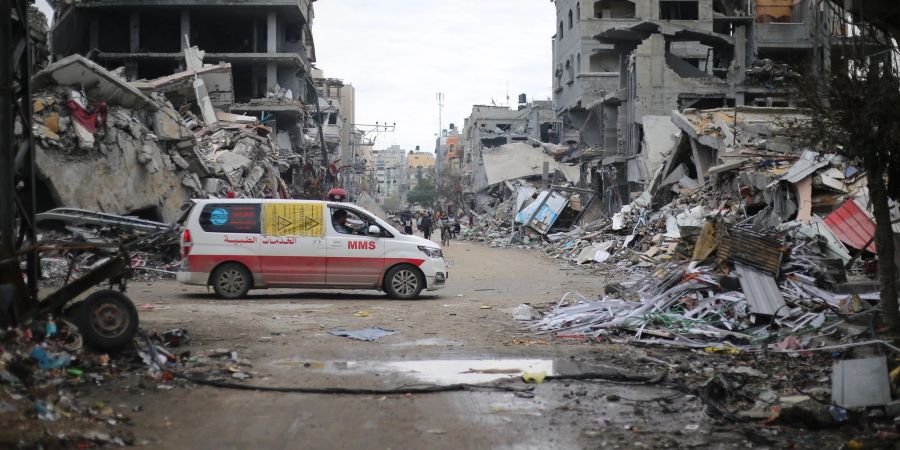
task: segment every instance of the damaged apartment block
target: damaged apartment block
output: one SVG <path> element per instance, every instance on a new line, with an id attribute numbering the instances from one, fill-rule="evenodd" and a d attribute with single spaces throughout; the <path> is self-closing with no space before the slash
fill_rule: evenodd
<path id="1" fill-rule="evenodd" d="M 316 150 L 320 144 L 304 138 L 311 116 L 306 105 L 315 104 L 318 94 L 310 76 L 315 58 L 315 49 L 311 28 L 313 16 L 313 0 L 231 1 L 188 0 L 103 0 L 77 0 L 55 3 L 55 19 L 51 39 L 55 60 L 74 54 L 84 55 L 109 70 L 123 70 L 125 78 L 146 93 L 153 92 L 163 93 L 178 111 L 190 108 L 197 114 L 203 105 L 193 105 L 195 96 L 192 86 L 195 72 L 203 80 L 212 108 L 206 110 L 204 119 L 207 123 L 217 121 L 210 113 L 212 109 L 241 116 L 254 116 L 264 125 L 272 129 L 284 162 L 280 170 L 295 192 L 302 194 L 310 187 L 303 179 L 316 178 L 322 170 L 322 162 Z M 186 61 L 185 49 L 198 47 L 199 66 L 190 68 Z"/>
<path id="2" fill-rule="evenodd" d="M 782 81 L 790 72 L 787 65 L 804 66 L 823 74 L 831 70 L 831 53 L 840 51 L 841 31 L 838 18 L 830 7 L 819 8 L 813 0 L 782 1 L 778 0 L 557 0 L 557 31 L 554 41 L 553 87 L 555 111 L 565 123 L 563 141 L 571 145 L 599 148 L 602 155 L 584 163 L 598 183 L 610 214 L 644 190 L 667 153 L 672 150 L 678 129 L 670 121 L 672 111 L 742 106 L 783 107 L 792 106 Z"/>

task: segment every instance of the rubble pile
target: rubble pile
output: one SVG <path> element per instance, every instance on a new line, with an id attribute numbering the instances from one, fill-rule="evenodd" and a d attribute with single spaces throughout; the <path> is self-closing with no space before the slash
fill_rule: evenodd
<path id="1" fill-rule="evenodd" d="M 7 427 L 0 431 L 0 448 L 91 448 L 111 446 L 144 445 L 148 442 L 137 442 L 130 429 L 135 413 L 143 412 L 143 405 L 110 404 L 79 400 L 88 385 L 114 389 L 166 390 L 195 387 L 194 383 L 186 381 L 184 377 L 200 380 L 240 382 L 253 377 L 252 366 L 235 351 L 228 349 L 192 350 L 190 333 L 182 328 L 162 332 L 140 333 L 131 347 L 117 354 L 98 353 L 82 346 L 82 340 L 75 325 L 62 318 L 49 317 L 33 321 L 28 326 L 0 330 L 0 413 Z M 141 305 L 143 311 L 153 310 L 153 305 Z"/>
<path id="2" fill-rule="evenodd" d="M 799 78 L 800 74 L 792 69 L 791 65 L 786 63 L 776 63 L 770 59 L 754 60 L 750 68 L 746 71 L 746 75 L 750 84 L 756 83 L 771 89 L 779 88 L 784 86 L 786 82 Z"/>
<path id="3" fill-rule="evenodd" d="M 182 72 L 159 80 L 127 82 L 118 71 L 109 71 L 75 54 L 54 63 L 34 76 L 33 133 L 36 139 L 36 159 L 39 177 L 46 185 L 54 204 L 118 214 L 129 214 L 139 211 L 154 211 L 157 218 L 170 223 L 180 216 L 182 206 L 192 198 L 226 197 L 283 198 L 289 194 L 281 173 L 289 167 L 279 155 L 271 128 L 261 125 L 256 117 L 210 110 L 199 113 L 193 104 L 210 105 L 209 95 L 186 96 L 170 85 L 186 77 Z M 177 110 L 165 95 L 172 95 L 183 102 Z M 78 74 L 88 74 L 86 83 Z M 219 70 L 217 65 L 202 70 Z"/>
<path id="4" fill-rule="evenodd" d="M 527 182 L 506 183 L 506 198 L 489 214 L 479 216 L 477 225 L 464 231 L 463 237 L 499 245 L 541 246 L 550 258 L 588 267 L 619 282 L 609 284 L 603 296 L 593 299 L 565 298 L 533 326 L 536 332 L 593 337 L 626 337 L 630 340 L 701 348 L 711 346 L 773 351 L 852 343 L 870 338 L 845 331 L 852 322 L 867 320 L 879 308 L 878 283 L 872 280 L 875 224 L 869 206 L 865 174 L 839 156 L 794 148 L 786 128 L 768 116 L 774 112 L 780 120 L 796 120 L 796 110 L 750 108 L 740 111 L 746 123 L 736 127 L 724 116 L 733 109 L 675 112 L 674 122 L 688 134 L 670 151 L 644 192 L 612 215 L 591 217 L 592 203 L 583 192 L 559 186 L 540 191 Z M 892 213 L 900 217 L 895 204 Z"/>
<path id="5" fill-rule="evenodd" d="M 877 311 L 877 285 L 864 282 L 864 294 L 837 293 L 850 278 L 869 274 L 869 269 L 846 248 L 857 246 L 853 253 L 872 250 L 859 243 L 830 212 L 812 214 L 813 204 L 786 190 L 779 182 L 795 178 L 799 174 L 822 187 L 818 202 L 861 211 L 849 190 L 861 188 L 861 175 L 838 158 L 808 152 L 790 163 L 762 158 L 737 165 L 720 182 L 691 190 L 682 185 L 668 189 L 677 197 L 662 207 L 653 209 L 648 192 L 612 216 L 563 232 L 546 235 L 545 252 L 551 257 L 575 264 L 592 265 L 607 273 L 630 274 L 629 280 L 609 286 L 606 295 L 599 300 L 563 301 L 535 326 L 538 331 L 599 336 L 623 331 L 643 340 L 698 347 L 725 341 L 735 346 L 780 342 L 790 335 L 798 339 L 834 331 L 839 324 Z M 841 178 L 842 192 L 821 183 L 822 177 L 852 172 L 857 176 Z M 872 232 L 875 226 L 863 212 L 860 221 L 869 220 Z"/>
<path id="6" fill-rule="evenodd" d="M 168 224 L 136 218 L 64 208 L 60 208 L 39 214 L 35 220 L 40 231 L 37 235 L 38 244 L 43 250 L 40 271 L 42 282 L 48 285 L 59 285 L 75 279 L 96 267 L 120 251 L 120 246 L 127 246 L 131 259 L 130 276 L 138 280 L 149 281 L 174 277 L 181 260 L 179 234 L 177 229 Z"/>
<path id="7" fill-rule="evenodd" d="M 7 448 L 90 448 L 109 445 L 122 446 L 135 444 L 134 437 L 128 427 L 132 419 L 128 414 L 116 411 L 113 406 L 101 403 L 87 404 L 76 397 L 81 385 L 103 384 L 111 378 L 119 376 L 124 367 L 105 354 L 92 354 L 82 349 L 80 337 L 75 326 L 65 320 L 48 318 L 34 321 L 27 327 L 0 331 L 0 407 L 0 412 L 7 426 L 0 432 L 0 446 Z"/>
<path id="8" fill-rule="evenodd" d="M 196 174 L 192 174 L 191 188 L 198 194 L 221 197 L 232 191 L 237 197 L 258 198 L 287 198 L 287 187 L 280 175 L 280 158 L 277 147 L 271 137 L 272 129 L 258 124 L 254 121 L 245 120 L 232 122 L 221 121 L 213 126 L 201 128 L 197 133 L 197 152 L 212 177 L 201 180 Z"/>

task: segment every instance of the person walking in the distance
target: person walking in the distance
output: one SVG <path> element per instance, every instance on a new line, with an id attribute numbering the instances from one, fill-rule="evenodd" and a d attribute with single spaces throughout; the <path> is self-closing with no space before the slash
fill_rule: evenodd
<path id="1" fill-rule="evenodd" d="M 425 213 L 421 220 L 421 226 L 420 228 L 422 232 L 425 239 L 430 239 L 432 233 L 433 225 L 433 220 L 430 213 Z"/>

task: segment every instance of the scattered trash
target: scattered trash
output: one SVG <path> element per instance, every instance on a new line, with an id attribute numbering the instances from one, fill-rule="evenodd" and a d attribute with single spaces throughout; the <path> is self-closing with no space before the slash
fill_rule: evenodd
<path id="1" fill-rule="evenodd" d="M 543 383 L 546 377 L 546 373 L 542 371 L 540 372 L 525 372 L 522 376 L 522 380 L 526 383 L 531 383 L 538 384 Z"/>
<path id="2" fill-rule="evenodd" d="M 378 327 L 372 327 L 359 330 L 347 330 L 341 329 L 328 331 L 328 333 L 337 336 L 346 337 L 357 340 L 366 341 L 374 341 L 386 336 L 392 335 L 398 333 L 394 330 Z"/>
<path id="3" fill-rule="evenodd" d="M 514 320 L 523 321 L 529 321 L 533 319 L 533 309 L 530 305 L 522 304 L 513 309 L 513 316 Z"/>
<path id="4" fill-rule="evenodd" d="M 188 343 L 191 341 L 191 337 L 187 330 L 179 328 L 180 329 L 175 329 L 164 332 L 162 336 L 163 339 L 166 344 L 171 347 L 176 348 Z"/>
<path id="5" fill-rule="evenodd" d="M 371 314 L 367 311 L 358 311 L 353 314 L 354 317 L 360 317 L 362 318 L 371 316 L 369 315 Z"/>

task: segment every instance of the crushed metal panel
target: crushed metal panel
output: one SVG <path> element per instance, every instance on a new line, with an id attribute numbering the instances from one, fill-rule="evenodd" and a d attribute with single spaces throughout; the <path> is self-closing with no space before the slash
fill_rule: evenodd
<path id="1" fill-rule="evenodd" d="M 802 153 L 800 158 L 780 179 L 793 183 L 797 183 L 816 172 L 819 169 L 829 164 L 831 160 L 831 155 L 823 156 L 816 152 L 807 150 Z"/>
<path id="2" fill-rule="evenodd" d="M 782 308 L 786 305 L 783 296 L 773 276 L 749 267 L 738 264 L 735 267 L 741 284 L 742 290 L 750 307 L 750 311 L 758 314 L 786 316 L 790 313 L 787 308 Z"/>
<path id="3" fill-rule="evenodd" d="M 845 201 L 843 205 L 824 218 L 824 222 L 840 241 L 856 249 L 865 249 L 872 253 L 876 253 L 876 247 L 874 241 L 866 246 L 875 234 L 876 225 L 863 210 L 852 199 Z"/>
<path id="4" fill-rule="evenodd" d="M 783 245 L 777 235 L 765 234 L 737 228 L 729 228 L 720 242 L 718 255 L 720 262 L 725 261 L 739 262 L 774 275 L 778 275 L 781 267 L 783 254 Z"/>
<path id="5" fill-rule="evenodd" d="M 886 357 L 881 356 L 870 358 L 837 361 L 833 366 L 832 375 L 832 401 L 843 408 L 853 408 L 884 405 L 891 401 L 891 397 Z"/>
<path id="6" fill-rule="evenodd" d="M 555 191 L 543 191 L 535 201 L 516 215 L 516 222 L 530 227 L 542 234 L 547 234 L 568 202 L 568 199 L 560 193 Z"/>
<path id="7" fill-rule="evenodd" d="M 159 108 L 152 100 L 126 81 L 103 68 L 99 65 L 77 54 L 69 56 L 49 65 L 43 70 L 34 75 L 32 79 L 32 90 L 38 90 L 52 85 L 71 86 L 84 89 L 88 97 L 114 105 L 118 105 L 133 109 L 148 107 L 154 110 Z"/>

